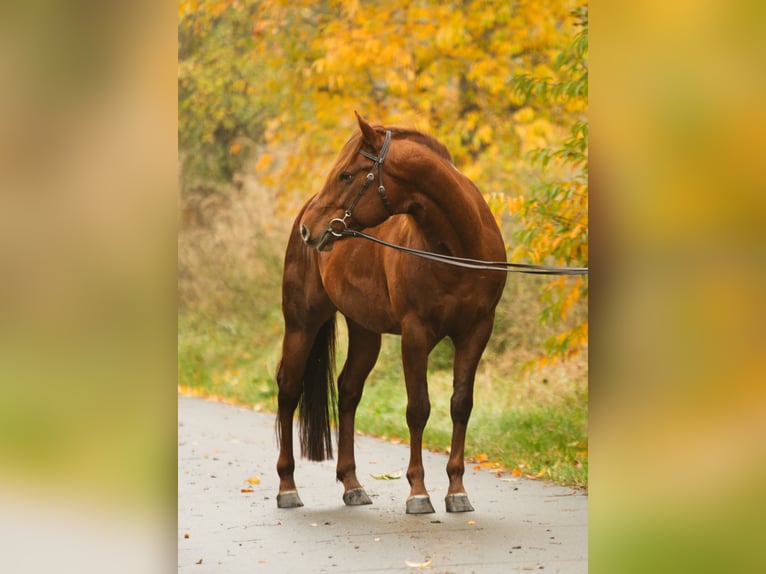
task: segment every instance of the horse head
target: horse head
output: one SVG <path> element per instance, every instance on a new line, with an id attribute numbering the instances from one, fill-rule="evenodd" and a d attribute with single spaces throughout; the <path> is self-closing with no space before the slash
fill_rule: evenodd
<path id="1" fill-rule="evenodd" d="M 396 212 L 396 199 L 400 194 L 399 184 L 391 178 L 385 177 L 384 168 L 391 142 L 391 132 L 380 126 L 373 126 L 355 112 L 360 130 L 348 140 L 331 170 L 321 190 L 307 205 L 299 225 L 299 231 L 304 242 L 321 251 L 328 251 L 346 228 L 361 230 L 378 225 Z"/>

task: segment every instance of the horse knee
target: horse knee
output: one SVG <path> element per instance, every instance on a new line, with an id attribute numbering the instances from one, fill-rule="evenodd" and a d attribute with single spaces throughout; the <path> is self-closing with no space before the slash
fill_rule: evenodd
<path id="1" fill-rule="evenodd" d="M 410 429 L 423 430 L 430 415 L 430 402 L 426 397 L 426 401 L 409 401 L 406 410 L 406 417 L 407 423 Z"/>
<path id="2" fill-rule="evenodd" d="M 463 393 L 456 390 L 451 398 L 450 407 L 452 422 L 467 423 L 470 417 L 473 405 L 473 398 L 472 393 Z"/>

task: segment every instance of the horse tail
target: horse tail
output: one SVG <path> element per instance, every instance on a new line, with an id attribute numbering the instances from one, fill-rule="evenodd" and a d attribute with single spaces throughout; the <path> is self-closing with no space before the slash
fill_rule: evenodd
<path id="1" fill-rule="evenodd" d="M 334 378 L 336 330 L 336 317 L 334 316 L 323 324 L 317 335 L 307 360 L 303 383 L 303 391 L 299 406 L 299 433 L 302 457 L 314 461 L 321 461 L 333 458 L 331 432 L 332 424 L 337 420 L 336 403 L 336 392 Z"/>

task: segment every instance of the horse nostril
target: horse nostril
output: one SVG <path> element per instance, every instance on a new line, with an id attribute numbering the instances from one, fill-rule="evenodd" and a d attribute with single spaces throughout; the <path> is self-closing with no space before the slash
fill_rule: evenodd
<path id="1" fill-rule="evenodd" d="M 302 238 L 304 242 L 308 242 L 310 238 L 310 232 L 306 226 L 301 224 L 300 229 L 300 233 Z"/>

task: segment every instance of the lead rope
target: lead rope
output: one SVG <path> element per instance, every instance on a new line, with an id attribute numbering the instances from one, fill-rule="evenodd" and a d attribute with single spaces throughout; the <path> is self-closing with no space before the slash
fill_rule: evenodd
<path id="1" fill-rule="evenodd" d="M 344 236 L 363 238 L 378 244 L 427 259 L 459 267 L 478 270 L 489 270 L 530 274 L 553 275 L 588 275 L 588 267 L 558 267 L 528 264 L 477 260 L 433 253 L 397 245 L 364 233 L 346 228 L 340 234 Z"/>

